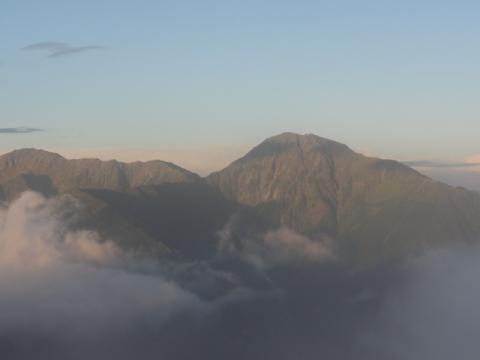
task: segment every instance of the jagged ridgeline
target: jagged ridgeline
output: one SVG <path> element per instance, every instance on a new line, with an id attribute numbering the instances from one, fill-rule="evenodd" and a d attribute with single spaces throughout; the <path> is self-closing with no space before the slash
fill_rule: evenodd
<path id="1" fill-rule="evenodd" d="M 0 157 L 0 196 L 8 202 L 28 188 L 48 195 L 68 193 L 77 198 L 86 206 L 82 225 L 91 227 L 118 241 L 122 246 L 141 251 L 153 251 L 181 258 L 202 258 L 214 255 L 218 232 L 234 214 L 243 214 L 247 220 L 241 224 L 265 230 L 280 227 L 287 227 L 316 241 L 330 240 L 343 262 L 357 266 L 370 266 L 402 259 L 407 255 L 419 253 L 425 249 L 473 242 L 480 238 L 480 194 L 437 182 L 398 162 L 367 157 L 354 152 L 343 144 L 316 136 L 285 133 L 266 140 L 224 169 L 204 178 L 170 163 L 161 161 L 126 163 L 90 159 L 68 160 L 56 154 L 32 149 L 17 150 Z"/>

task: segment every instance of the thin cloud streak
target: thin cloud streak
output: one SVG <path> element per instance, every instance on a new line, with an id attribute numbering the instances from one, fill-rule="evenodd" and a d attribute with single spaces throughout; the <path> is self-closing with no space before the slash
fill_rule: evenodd
<path id="1" fill-rule="evenodd" d="M 416 168 L 468 168 L 473 167 L 480 166 L 480 162 L 441 162 L 426 160 L 420 160 L 418 161 L 409 161 L 403 162 L 407 165 Z"/>
<path id="2" fill-rule="evenodd" d="M 426 160 L 418 161 L 411 161 L 403 162 L 407 165 L 412 167 L 427 176 L 435 180 L 457 187 L 461 187 L 475 191 L 480 191 L 480 156 L 475 155 L 456 162 L 447 162 Z"/>
<path id="3" fill-rule="evenodd" d="M 28 133 L 41 132 L 45 130 L 37 128 L 21 127 L 15 127 L 11 128 L 0 128 L 0 134 L 26 134 Z"/>
<path id="4" fill-rule="evenodd" d="M 105 50 L 105 47 L 96 45 L 74 46 L 70 44 L 61 42 L 53 42 L 48 41 L 44 42 L 40 42 L 31 44 L 26 46 L 21 49 L 27 51 L 37 51 L 46 52 L 48 57 L 52 58 L 55 57 L 59 57 L 71 55 L 90 51 L 101 50 Z"/>

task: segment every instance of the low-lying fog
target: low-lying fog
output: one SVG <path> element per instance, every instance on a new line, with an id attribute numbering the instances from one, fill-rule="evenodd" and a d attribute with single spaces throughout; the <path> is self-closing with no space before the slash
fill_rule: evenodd
<path id="1" fill-rule="evenodd" d="M 233 221 L 219 235 L 219 255 L 209 261 L 183 263 L 156 259 L 124 252 L 115 245 L 114 239 L 103 239 L 93 232 L 69 229 L 79 205 L 72 198 L 65 196 L 48 199 L 28 191 L 10 205 L 0 209 L 0 353 L 2 359 L 329 359 L 476 359 L 478 352 L 477 330 L 480 326 L 480 288 L 475 284 L 480 275 L 480 251 L 476 248 L 453 252 L 437 252 L 412 260 L 402 268 L 365 273 L 352 273 L 336 265 L 335 256 L 328 242 L 315 242 L 288 229 L 280 229 L 263 235 L 261 243 L 248 238 L 234 239 L 242 243 L 240 248 L 231 244 Z"/>

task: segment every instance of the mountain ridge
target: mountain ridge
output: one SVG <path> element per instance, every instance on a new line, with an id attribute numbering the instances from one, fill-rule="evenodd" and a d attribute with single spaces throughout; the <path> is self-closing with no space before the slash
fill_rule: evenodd
<path id="1" fill-rule="evenodd" d="M 56 153 L 30 148 L 13 151 L 0 156 L 0 184 L 11 180 L 21 175 L 31 172 L 37 175 L 45 175 L 50 177 L 54 185 L 63 190 L 70 188 L 102 188 L 113 190 L 119 190 L 147 185 L 156 185 L 169 182 L 193 182 L 200 181 L 200 177 L 196 174 L 171 163 L 159 160 L 154 160 L 146 162 L 136 162 L 126 163 L 115 160 L 104 161 L 97 159 L 67 159 Z"/>
<path id="2" fill-rule="evenodd" d="M 89 223 L 100 222 L 103 228 L 118 234 L 116 222 L 121 221 L 125 224 L 125 233 L 138 233 L 138 228 L 149 229 L 149 236 L 175 252 L 175 248 L 193 258 L 198 254 L 211 254 L 218 232 L 232 214 L 240 211 L 252 221 L 243 222 L 241 226 L 256 228 L 252 223 L 261 224 L 264 230 L 286 227 L 315 241 L 332 241 L 345 261 L 363 266 L 394 261 L 431 247 L 436 248 L 453 244 L 478 241 L 480 237 L 480 194 L 434 181 L 402 163 L 392 160 L 368 157 L 355 152 L 344 144 L 311 134 L 282 133 L 265 140 L 223 169 L 203 178 L 174 164 L 159 160 L 144 162 L 123 163 L 115 160 L 81 159 L 68 160 L 57 154 L 35 149 L 21 149 L 0 156 L 0 196 L 7 200 L 28 189 L 39 191 L 47 195 L 66 192 L 85 198 L 97 198 L 102 205 L 101 216 L 94 217 Z M 199 241 L 195 241 L 195 228 L 202 234 Z M 189 246 L 198 250 L 188 252 Z"/>

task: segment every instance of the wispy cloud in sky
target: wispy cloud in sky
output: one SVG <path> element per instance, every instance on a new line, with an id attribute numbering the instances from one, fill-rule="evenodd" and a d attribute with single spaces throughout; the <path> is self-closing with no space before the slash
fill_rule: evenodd
<path id="1" fill-rule="evenodd" d="M 39 42 L 28 45 L 22 48 L 22 50 L 27 51 L 36 51 L 43 52 L 47 53 L 47 57 L 59 57 L 71 55 L 91 51 L 100 50 L 104 50 L 106 47 L 95 45 L 75 46 L 67 43 L 59 42 Z"/>
<path id="2" fill-rule="evenodd" d="M 416 168 L 464 168 L 475 167 L 480 166 L 480 162 L 476 161 L 477 162 L 469 162 L 471 161 L 463 162 L 443 162 L 439 161 L 421 160 L 416 161 L 409 161 L 403 162 L 407 165 Z"/>
<path id="3" fill-rule="evenodd" d="M 22 134 L 38 132 L 44 131 L 43 129 L 24 127 L 13 127 L 11 128 L 0 128 L 0 134 Z"/>

